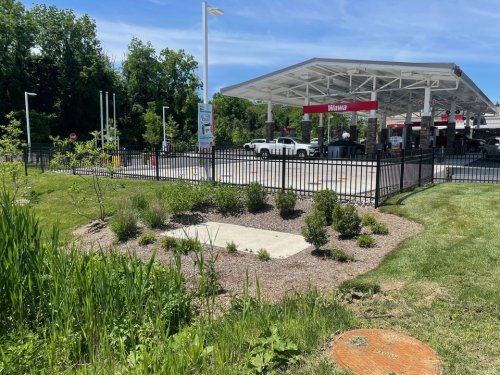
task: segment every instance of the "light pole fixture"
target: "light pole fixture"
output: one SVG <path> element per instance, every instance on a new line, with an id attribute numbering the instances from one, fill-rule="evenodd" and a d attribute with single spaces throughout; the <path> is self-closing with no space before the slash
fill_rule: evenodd
<path id="1" fill-rule="evenodd" d="M 103 115 L 103 94 L 102 90 L 99 91 L 100 95 L 100 116 L 101 134 L 101 147 L 104 147 L 104 134 Z"/>
<path id="2" fill-rule="evenodd" d="M 31 143 L 30 124 L 29 113 L 28 96 L 36 96 L 37 94 L 35 93 L 25 92 L 25 100 L 26 116 L 27 136 L 27 142 L 28 148 L 30 151 L 31 147 Z"/>
<path id="3" fill-rule="evenodd" d="M 169 109 L 169 107 L 167 106 L 163 106 L 163 137 L 162 150 L 165 151 L 166 151 L 167 147 L 166 138 L 166 130 L 165 113 L 165 109 Z"/>
<path id="4" fill-rule="evenodd" d="M 330 121 L 333 117 L 331 114 L 328 118 L 328 143 L 330 143 Z"/>
<path id="5" fill-rule="evenodd" d="M 221 9 L 207 5 L 207 1 L 202 1 L 202 21 L 203 29 L 204 51 L 203 76 L 203 103 L 208 105 L 208 44 L 207 21 L 207 12 L 217 16 L 221 15 L 224 13 Z"/>

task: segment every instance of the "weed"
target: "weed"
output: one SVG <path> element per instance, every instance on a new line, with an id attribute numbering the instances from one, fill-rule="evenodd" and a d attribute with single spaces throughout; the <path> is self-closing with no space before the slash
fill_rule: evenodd
<path id="1" fill-rule="evenodd" d="M 257 254 L 257 258 L 262 261 L 268 261 L 271 259 L 270 254 L 266 249 L 262 248 L 258 250 Z"/>
<path id="2" fill-rule="evenodd" d="M 168 215 L 165 201 L 161 194 L 157 193 L 149 202 L 146 207 L 142 211 L 142 217 L 147 226 L 151 228 L 155 228 L 162 227 L 167 219 Z"/>
<path id="3" fill-rule="evenodd" d="M 135 194 L 131 199 L 131 203 L 133 208 L 139 212 L 143 211 L 147 208 L 148 204 L 147 200 L 144 194 L 140 193 L 139 194 Z"/>
<path id="4" fill-rule="evenodd" d="M 291 214 L 294 210 L 297 198 L 296 194 L 290 189 L 286 190 L 280 190 L 276 193 L 275 200 L 275 204 L 280 213 L 281 216 L 285 216 Z"/>
<path id="5" fill-rule="evenodd" d="M 119 207 L 113 216 L 110 223 L 111 229 L 116 235 L 119 241 L 125 241 L 132 237 L 136 235 L 138 231 L 138 217 L 137 212 L 133 209 L 130 201 L 125 201 L 122 206 Z"/>
<path id="6" fill-rule="evenodd" d="M 327 232 L 325 227 L 326 223 L 324 216 L 324 212 L 319 211 L 315 211 L 314 213 L 306 217 L 305 220 L 306 226 L 301 228 L 301 232 L 307 242 L 313 244 L 316 250 L 318 250 L 324 245 L 328 242 Z"/>
<path id="7" fill-rule="evenodd" d="M 387 235 L 389 234 L 389 230 L 386 224 L 382 223 L 378 223 L 371 225 L 370 228 L 373 234 L 378 235 Z"/>
<path id="8" fill-rule="evenodd" d="M 267 194 L 265 189 L 260 183 L 256 182 L 251 182 L 245 189 L 245 203 L 247 208 L 249 212 L 254 212 L 259 210 L 265 207 Z"/>
<path id="9" fill-rule="evenodd" d="M 325 219 L 327 225 L 332 225 L 332 220 L 333 212 L 336 206 L 338 206 L 338 198 L 336 192 L 328 189 L 325 189 L 318 192 L 313 195 L 313 207 L 315 211 L 321 212 Z"/>
<path id="10" fill-rule="evenodd" d="M 156 241 L 156 237 L 154 233 L 149 232 L 145 232 L 147 233 L 142 234 L 138 240 L 138 244 L 141 246 L 146 246 L 146 245 L 154 243 Z"/>
<path id="11" fill-rule="evenodd" d="M 363 281 L 356 279 L 346 280 L 339 286 L 339 290 L 343 293 L 354 292 L 362 293 L 368 295 L 372 295 L 380 292 L 380 286 L 376 283 L 368 281 Z"/>
<path id="12" fill-rule="evenodd" d="M 366 248 L 370 248 L 375 246 L 376 244 L 375 240 L 371 235 L 367 234 L 364 234 L 360 235 L 356 241 L 356 242 L 359 247 Z"/>
<path id="13" fill-rule="evenodd" d="M 351 255 L 345 252 L 344 250 L 336 248 L 335 248 L 328 250 L 327 257 L 331 259 L 333 259 L 340 262 L 349 262 L 354 261 L 354 257 Z"/>
<path id="14" fill-rule="evenodd" d="M 349 204 L 344 207 L 340 206 L 335 207 L 333 214 L 333 225 L 336 231 L 340 232 L 340 235 L 346 238 L 351 238 L 356 236 L 360 233 L 361 227 L 361 219 L 358 214 L 355 205 Z"/>
<path id="15" fill-rule="evenodd" d="M 179 241 L 177 246 L 176 249 L 179 253 L 186 255 L 190 252 L 199 252 L 202 246 L 200 242 L 197 238 L 184 238 Z"/>
<path id="16" fill-rule="evenodd" d="M 165 236 L 166 237 L 161 237 L 160 242 L 161 247 L 166 251 L 170 251 L 174 250 L 177 246 L 178 245 L 178 241 L 177 239 L 173 237 Z"/>
<path id="17" fill-rule="evenodd" d="M 237 246 L 234 242 L 230 242 L 226 244 L 226 249 L 229 254 L 233 254 L 237 252 Z"/>

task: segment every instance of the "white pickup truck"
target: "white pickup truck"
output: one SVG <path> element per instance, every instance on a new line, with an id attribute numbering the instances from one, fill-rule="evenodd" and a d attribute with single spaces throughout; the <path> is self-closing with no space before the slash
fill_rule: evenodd
<path id="1" fill-rule="evenodd" d="M 285 155 L 291 156 L 295 156 L 299 158 L 305 158 L 309 156 L 319 156 L 319 146 L 305 143 L 299 139 L 290 137 L 278 137 L 274 142 L 256 144 L 255 153 L 263 159 L 267 159 L 272 156 L 283 155 L 283 150 L 285 151 Z"/>

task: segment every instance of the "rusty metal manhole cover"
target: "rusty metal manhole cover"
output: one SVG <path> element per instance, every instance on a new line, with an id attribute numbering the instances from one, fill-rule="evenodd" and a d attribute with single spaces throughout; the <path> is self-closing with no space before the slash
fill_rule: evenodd
<path id="1" fill-rule="evenodd" d="M 362 375 L 435 375 L 444 373 L 441 362 L 433 350 L 419 340 L 394 331 L 379 329 L 359 329 L 346 332 L 335 339 L 332 350 L 332 356 L 336 363 L 342 367 L 350 370 L 356 374 Z"/>

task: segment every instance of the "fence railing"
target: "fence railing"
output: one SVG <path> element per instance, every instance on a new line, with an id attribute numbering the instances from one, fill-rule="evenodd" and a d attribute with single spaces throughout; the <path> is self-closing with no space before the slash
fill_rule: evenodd
<path id="1" fill-rule="evenodd" d="M 107 157 L 96 161 L 90 166 L 77 163 L 71 167 L 67 165 L 51 165 L 55 150 L 48 148 L 31 149 L 25 152 L 24 158 L 26 165 L 39 168 L 43 171 L 48 169 L 77 174 L 89 174 L 94 173 L 104 176 L 165 181 L 181 181 L 196 183 L 206 180 L 233 185 L 247 185 L 252 182 L 258 182 L 269 190 L 290 189 L 302 195 L 310 195 L 317 191 L 327 188 L 336 192 L 341 200 L 379 206 L 390 196 L 427 183 L 449 181 L 500 182 L 500 158 L 486 157 L 482 154 L 469 154 L 451 155 L 430 150 L 413 150 L 409 152 L 385 153 L 381 151 L 372 156 L 358 155 L 348 158 L 301 158 L 290 156 L 284 150 L 277 150 L 274 156 L 265 160 L 253 152 L 240 149 L 215 147 L 210 149 L 185 151 L 172 148 L 167 151 L 121 150 L 112 153 Z"/>

